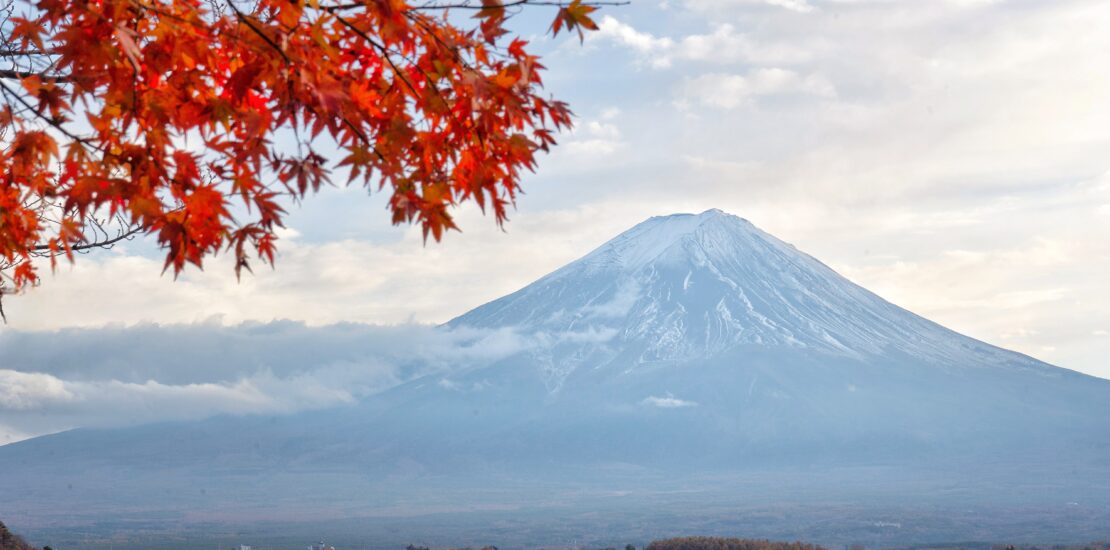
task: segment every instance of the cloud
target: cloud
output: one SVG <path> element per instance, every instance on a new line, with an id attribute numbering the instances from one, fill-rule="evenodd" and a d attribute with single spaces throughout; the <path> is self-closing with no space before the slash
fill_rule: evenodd
<path id="1" fill-rule="evenodd" d="M 602 17 L 598 24 L 599 30 L 589 36 L 591 41 L 609 41 L 633 50 L 648 60 L 651 65 L 658 68 L 669 66 L 671 61 L 668 54 L 675 44 L 672 39 L 664 37 L 656 37 L 646 32 L 641 32 L 611 16 L 606 15 Z"/>
<path id="2" fill-rule="evenodd" d="M 78 427 L 109 427 L 168 420 L 198 419 L 221 414 L 283 414 L 306 410 L 341 406 L 415 378 L 506 357 L 538 342 L 506 330 L 440 329 L 427 325 L 382 326 L 347 324 L 312 327 L 296 322 L 282 321 L 224 326 L 214 323 L 175 325 L 140 325 L 34 332 L 0 332 L 0 412 L 4 420 L 0 432 L 2 442 Z"/>
<path id="3" fill-rule="evenodd" d="M 738 8 L 756 8 L 765 7 L 778 8 L 797 13 L 809 13 L 815 11 L 816 7 L 807 0 L 688 0 L 688 5 L 697 10 L 706 11 L 719 11 Z"/>
<path id="4" fill-rule="evenodd" d="M 640 404 L 661 408 L 681 408 L 698 406 L 696 402 L 679 399 L 674 397 L 668 392 L 664 397 L 650 396 L 644 399 Z"/>
<path id="5" fill-rule="evenodd" d="M 456 382 L 450 380 L 446 378 L 441 378 L 437 383 L 437 385 L 445 389 L 453 391 L 460 391 L 462 388 L 460 384 Z"/>
<path id="6" fill-rule="evenodd" d="M 429 325 L 371 325 L 347 323 L 315 327 L 292 321 L 227 325 L 209 321 L 205 323 L 74 328 L 51 331 L 2 331 L 0 340 L 0 444 L 77 427 L 115 427 L 154 422 L 199 419 L 220 415 L 282 414 L 345 406 L 408 381 L 428 376 L 446 390 L 479 391 L 485 387 L 482 381 L 465 387 L 450 379 L 451 373 L 518 354 L 568 343 L 604 343 L 616 336 L 617 330 L 593 327 L 578 331 L 521 333 L 513 329 L 446 328 Z"/>
<path id="7" fill-rule="evenodd" d="M 52 404 L 73 399 L 74 395 L 66 389 L 65 384 L 60 380 L 52 376 L 40 373 L 28 373 L 3 369 L 0 373 L 0 410 L 33 410 L 40 409 Z"/>
<path id="8" fill-rule="evenodd" d="M 1006 217 L 1015 217 L 1013 213 L 986 214 L 979 230 L 981 243 L 974 243 L 975 249 L 939 250 L 914 260 L 899 258 L 873 258 L 868 266 L 833 265 L 843 274 L 897 304 L 951 328 L 979 339 L 1023 352 L 1064 367 L 1080 369 L 1097 376 L 1110 377 L 1104 363 L 1090 360 L 1109 349 L 1106 343 L 1099 343 L 1095 333 L 1109 321 L 1102 274 L 1110 269 L 1110 255 L 1098 244 L 1083 237 L 1092 227 L 1076 226 L 1074 234 L 1048 239 L 1034 234 L 1018 244 L 1000 249 L 995 234 L 1007 231 Z M 1042 203 L 1029 205 L 1017 217 L 1026 221 L 1037 220 L 1030 229 L 1067 224 Z M 923 244 L 935 239 L 921 238 Z"/>
<path id="9" fill-rule="evenodd" d="M 683 106 L 695 103 L 705 106 L 723 109 L 733 109 L 747 104 L 757 97 L 787 94 L 803 94 L 826 98 L 836 97 L 836 90 L 829 81 L 818 75 L 803 76 L 790 70 L 775 68 L 757 69 L 746 75 L 715 73 L 705 74 L 686 80 L 680 89 L 678 102 Z"/>
<path id="10" fill-rule="evenodd" d="M 559 152 L 560 156 L 585 157 L 605 157 L 610 156 L 622 149 L 624 145 L 621 132 L 614 120 L 619 114 L 619 110 L 609 108 L 602 112 L 600 119 L 580 122 L 564 141 Z"/>
<path id="11" fill-rule="evenodd" d="M 32 435 L 24 433 L 4 425 L 0 423 L 0 445 L 17 442 L 32 437 Z"/>
<path id="12" fill-rule="evenodd" d="M 800 63 L 810 59 L 811 55 L 806 49 L 795 44 L 773 41 L 757 41 L 736 30 L 735 26 L 729 23 L 714 23 L 709 33 L 693 33 L 677 38 L 658 36 L 640 30 L 607 14 L 599 21 L 599 30 L 590 36 L 591 43 L 608 42 L 633 51 L 637 55 L 640 64 L 656 69 L 672 68 L 676 62 L 692 62 L 718 64 L 755 63 L 759 64 Z"/>
<path id="13" fill-rule="evenodd" d="M 813 11 L 814 7 L 804 0 L 763 0 L 763 3 L 770 5 L 784 8 L 790 10 L 804 13 Z"/>

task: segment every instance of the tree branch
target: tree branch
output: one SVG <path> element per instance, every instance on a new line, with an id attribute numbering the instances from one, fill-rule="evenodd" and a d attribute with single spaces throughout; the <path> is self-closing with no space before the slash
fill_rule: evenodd
<path id="1" fill-rule="evenodd" d="M 128 240 L 143 231 L 142 226 L 135 226 L 114 238 L 104 241 L 95 242 L 72 246 L 68 249 L 73 252 L 79 252 L 96 248 L 106 248 L 124 240 Z M 35 252 L 54 252 L 49 245 L 37 245 L 31 250 Z"/>
<path id="2" fill-rule="evenodd" d="M 57 55 L 57 52 L 52 50 L 23 50 L 7 49 L 5 50 L 0 50 L 0 57 L 27 57 L 36 56 Z"/>
<path id="3" fill-rule="evenodd" d="M 45 116 L 32 106 L 20 95 L 14 91 L 0 80 L 0 88 L 5 94 L 13 97 L 39 118 L 72 140 L 84 146 L 87 146 L 99 151 L 99 149 L 91 146 L 87 139 L 81 138 L 75 135 L 55 120 Z"/>
<path id="4" fill-rule="evenodd" d="M 390 66 L 397 77 L 401 79 L 413 94 L 414 97 L 419 98 L 420 94 L 409 80 L 404 73 L 396 64 L 391 57 L 389 52 L 384 45 L 378 43 L 366 33 L 341 16 L 336 15 L 336 19 L 370 44 L 381 53 L 382 57 Z"/>
<path id="5" fill-rule="evenodd" d="M 0 78 L 15 79 L 22 79 L 37 75 L 43 81 L 59 83 L 67 83 L 76 82 L 80 78 L 70 75 L 66 75 L 48 74 L 31 71 L 0 70 Z"/>
<path id="6" fill-rule="evenodd" d="M 279 53 L 287 64 L 292 64 L 292 60 L 288 56 L 282 48 L 260 29 L 250 21 L 248 17 L 234 5 L 234 2 L 228 2 L 227 4 L 235 13 L 238 19 L 246 25 L 252 31 L 264 40 L 270 46 Z"/>

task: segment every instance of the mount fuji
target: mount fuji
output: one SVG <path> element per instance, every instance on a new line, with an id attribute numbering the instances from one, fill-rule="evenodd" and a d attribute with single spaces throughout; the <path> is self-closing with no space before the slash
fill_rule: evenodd
<path id="1" fill-rule="evenodd" d="M 607 495 L 640 495 L 664 509 L 703 510 L 709 515 L 747 503 L 811 502 L 825 507 L 864 502 L 878 506 L 988 507 L 973 528 L 947 517 L 936 520 L 948 528 L 875 536 L 885 544 L 941 537 L 995 536 L 1012 508 L 1051 510 L 1049 525 L 1094 537 L 1110 517 L 1110 381 L 1080 374 L 958 334 L 884 300 L 739 217 L 712 211 L 650 218 L 579 259 L 519 290 L 449 321 L 440 330 L 482 334 L 514 349 L 490 361 L 472 361 L 412 378 L 350 406 L 277 417 L 227 417 L 108 430 L 80 429 L 0 447 L 0 485 L 28 498 L 0 500 L 0 517 L 21 518 L 30 526 L 150 516 L 216 521 L 232 518 L 357 517 L 467 509 L 540 509 L 555 502 L 596 503 Z M 814 528 L 814 536 L 833 542 L 855 540 Z M 783 533 L 809 533 L 775 515 Z M 1076 502 L 1089 506 L 1078 520 L 1068 515 Z M 704 524 L 672 519 L 680 530 Z"/>
<path id="2" fill-rule="evenodd" d="M 785 349 L 812 354 L 894 364 L 905 358 L 938 366 L 998 367 L 1035 372 L 1051 377 L 1065 374 L 1041 362 L 964 337 L 889 303 L 844 278 L 820 262 L 753 226 L 750 222 L 714 209 L 700 214 L 650 218 L 577 261 L 508 296 L 482 306 L 448 323 L 452 327 L 511 328 L 551 338 L 550 355 L 535 357 L 550 388 L 556 391 L 579 366 L 633 370 L 642 365 L 707 360 L 740 348 Z"/>

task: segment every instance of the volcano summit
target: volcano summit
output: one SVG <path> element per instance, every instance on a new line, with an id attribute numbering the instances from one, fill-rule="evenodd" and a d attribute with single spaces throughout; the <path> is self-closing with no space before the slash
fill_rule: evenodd
<path id="1" fill-rule="evenodd" d="M 271 417 L 230 417 L 108 430 L 80 429 L 0 447 L 0 486 L 32 497 L 24 501 L 0 500 L 0 517 L 19 517 L 33 526 L 153 513 L 188 519 L 215 507 L 234 517 L 287 517 L 292 513 L 353 518 L 490 506 L 534 510 L 553 505 L 593 506 L 607 494 L 641 495 L 640 503 L 658 502 L 659 510 L 707 510 L 704 517 L 741 506 L 805 502 L 829 511 L 831 503 L 985 509 L 966 527 L 967 514 L 936 520 L 947 527 L 876 535 L 882 544 L 1002 534 L 1013 507 L 1043 511 L 1051 520 L 1039 536 L 1065 529 L 1076 537 L 1096 537 L 1110 510 L 1110 383 L 969 338 L 891 304 L 739 217 L 712 211 L 650 218 L 583 257 L 517 291 L 453 319 L 438 330 L 476 335 L 509 350 L 492 359 L 424 370 L 386 391 L 334 409 Z M 791 537 L 811 532 L 818 542 L 851 541 L 815 524 L 812 530 L 781 531 Z M 673 533 L 688 532 L 692 524 L 671 517 Z M 776 522 L 756 534 L 775 537 Z M 862 521 L 846 512 L 839 522 Z"/>

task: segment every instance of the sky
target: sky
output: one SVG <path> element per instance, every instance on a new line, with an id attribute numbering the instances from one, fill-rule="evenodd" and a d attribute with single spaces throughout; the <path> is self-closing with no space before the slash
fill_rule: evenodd
<path id="1" fill-rule="evenodd" d="M 576 111 L 576 127 L 530 177 L 504 231 L 471 206 L 456 212 L 463 231 L 426 246 L 416 228 L 390 226 L 383 196 L 357 188 L 330 188 L 292 209 L 275 270 L 261 269 L 238 284 L 225 257 L 173 280 L 147 242 L 132 242 L 61 267 L 36 290 L 4 300 L 9 323 L 0 330 L 0 444 L 81 425 L 100 426 L 228 413 L 291 411 L 357 400 L 411 372 L 414 353 L 436 365 L 468 353 L 503 354 L 518 344 L 497 333 L 435 340 L 430 327 L 515 290 L 585 253 L 648 216 L 719 208 L 749 220 L 883 297 L 957 331 L 1074 370 L 1110 379 L 1110 77 L 1110 3 L 1091 0 L 635 0 L 599 11 L 600 30 L 585 39 L 543 36 L 552 14 L 538 9 L 520 16 L 517 26 L 544 54 L 546 88 Z"/>

